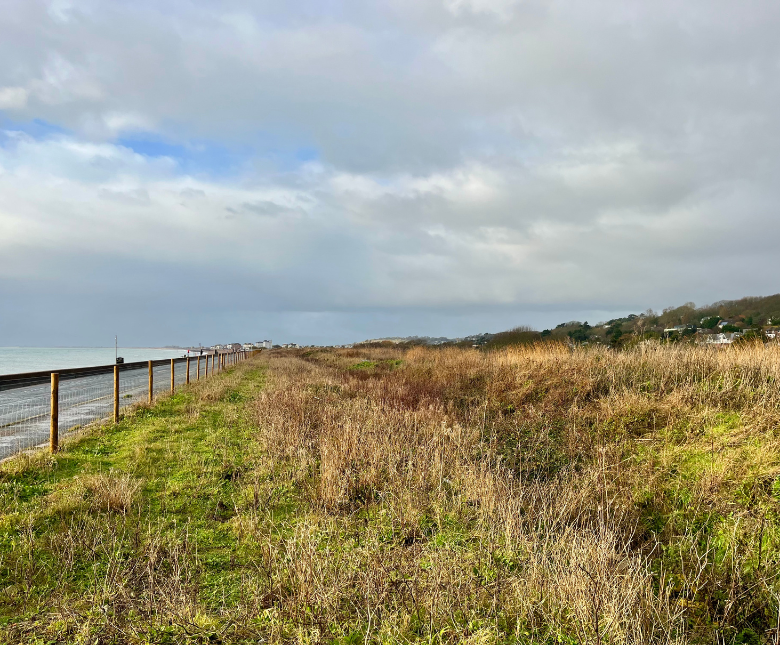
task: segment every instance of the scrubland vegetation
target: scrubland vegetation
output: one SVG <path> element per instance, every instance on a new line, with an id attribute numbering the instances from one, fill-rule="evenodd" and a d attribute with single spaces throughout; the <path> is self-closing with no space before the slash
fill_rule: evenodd
<path id="1" fill-rule="evenodd" d="M 53 457 L 41 454 L 5 462 L 0 476 L 0 642 L 169 643 L 343 642 L 539 643 L 777 643 L 780 593 L 780 346 L 757 343 L 717 350 L 681 345 L 643 344 L 625 351 L 550 343 L 483 352 L 472 349 L 384 348 L 271 352 L 112 425 L 86 433 Z"/>

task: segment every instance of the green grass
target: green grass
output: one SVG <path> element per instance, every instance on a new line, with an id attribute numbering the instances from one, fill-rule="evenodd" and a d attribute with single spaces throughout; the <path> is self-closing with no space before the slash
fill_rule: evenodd
<path id="1" fill-rule="evenodd" d="M 187 635 L 213 639 L 226 628 L 223 608 L 239 604 L 243 577 L 255 556 L 252 544 L 241 540 L 235 516 L 256 506 L 260 483 L 256 468 L 258 457 L 250 411 L 245 404 L 263 387 L 264 371 L 246 368 L 238 378 L 229 374 L 216 377 L 235 381 L 213 401 L 201 400 L 195 390 L 185 390 L 114 424 L 95 429 L 67 443 L 57 456 L 42 453 L 5 462 L 0 479 L 0 642 L 100 642 L 109 633 L 118 642 L 164 642 Z M 138 489 L 127 509 L 104 509 L 101 487 L 125 480 Z M 166 616 L 155 615 L 162 596 L 177 606 Z"/>
<path id="2" fill-rule="evenodd" d="M 377 367 L 377 362 L 374 361 L 364 360 L 353 365 L 348 369 L 353 370 L 358 370 L 371 369 Z"/>
<path id="3" fill-rule="evenodd" d="M 370 360 L 364 360 L 352 365 L 347 369 L 351 370 L 372 370 L 378 368 L 388 371 L 398 368 L 403 364 L 403 360 L 399 359 L 389 359 L 385 360 L 374 361 Z"/>

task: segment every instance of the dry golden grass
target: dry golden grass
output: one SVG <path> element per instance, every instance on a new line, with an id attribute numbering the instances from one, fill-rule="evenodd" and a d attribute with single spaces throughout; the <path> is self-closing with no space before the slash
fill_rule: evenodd
<path id="1" fill-rule="evenodd" d="M 285 547 L 307 571 L 277 572 L 315 595 L 290 599 L 290 610 L 314 602 L 326 624 L 343 620 L 347 606 L 390 636 L 400 637 L 402 622 L 426 619 L 429 630 L 446 630 L 452 638 L 506 639 L 512 630 L 535 641 L 556 633 L 580 642 L 663 642 L 712 637 L 715 632 L 732 639 L 772 629 L 777 616 L 778 498 L 771 490 L 780 470 L 777 431 L 780 414 L 780 350 L 772 346 L 747 346 L 722 353 L 704 348 L 646 345 L 623 353 L 550 344 L 485 353 L 460 349 L 396 351 L 388 348 L 277 354 L 270 358 L 271 383 L 256 403 L 259 437 L 264 452 L 287 469 L 316 512 Z M 388 544 L 377 541 L 334 561 L 332 552 L 313 547 L 325 533 L 361 514 L 383 517 L 394 535 Z M 477 620 L 487 632 L 465 627 Z"/>
<path id="2" fill-rule="evenodd" d="M 110 472 L 84 476 L 82 482 L 92 507 L 98 511 L 126 513 L 130 510 L 137 493 L 141 485 L 139 481 L 126 474 Z"/>

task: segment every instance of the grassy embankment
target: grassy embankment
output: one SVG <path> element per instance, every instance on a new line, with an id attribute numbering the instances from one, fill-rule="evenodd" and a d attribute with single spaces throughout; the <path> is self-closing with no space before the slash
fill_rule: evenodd
<path id="1" fill-rule="evenodd" d="M 780 554 L 780 348 L 753 346 L 718 352 L 688 347 L 647 347 L 621 352 L 548 346 L 481 353 L 472 350 L 378 349 L 274 353 L 72 443 L 61 455 L 9 461 L 0 476 L 0 604 L 8 622 L 0 641 L 165 642 L 320 642 L 539 642 L 550 643 L 777 642 Z"/>

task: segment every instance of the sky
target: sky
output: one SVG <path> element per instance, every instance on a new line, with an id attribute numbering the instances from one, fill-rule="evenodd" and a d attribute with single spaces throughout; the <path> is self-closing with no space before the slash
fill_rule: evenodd
<path id="1" fill-rule="evenodd" d="M 570 320 L 597 321 L 691 301 L 698 303 L 780 292 L 780 4 L 768 1 L 698 0 L 343 0 L 187 1 L 5 0 L 0 15 L 0 346 L 111 345 L 116 333 L 124 345 L 182 345 L 263 340 L 319 345 L 406 335 L 457 336 L 527 325 L 540 329 Z"/>

